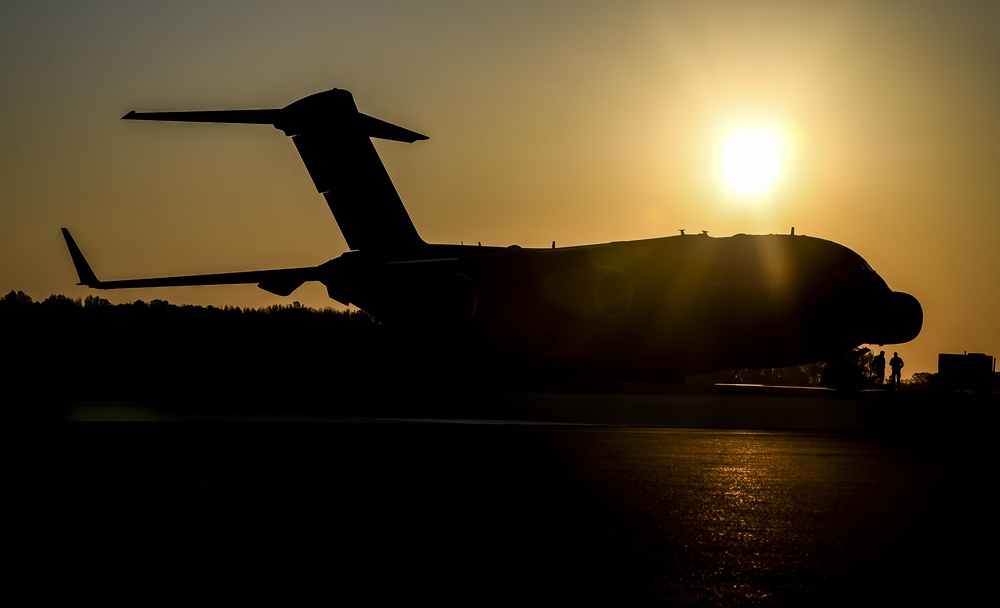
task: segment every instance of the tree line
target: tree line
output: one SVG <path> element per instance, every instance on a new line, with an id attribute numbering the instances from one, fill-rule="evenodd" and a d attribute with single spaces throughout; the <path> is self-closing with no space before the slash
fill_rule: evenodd
<path id="1" fill-rule="evenodd" d="M 37 303 L 24 293 L 11 291 L 0 299 L 0 321 L 7 353 L 4 372 L 7 394 L 44 399 L 122 398 L 146 400 L 233 396 L 240 397 L 292 398 L 310 391 L 333 389 L 340 383 L 351 386 L 362 385 L 388 357 L 387 333 L 367 314 L 355 311 L 315 310 L 298 304 L 260 308 L 180 306 L 158 299 L 117 305 L 93 295 L 81 300 L 55 294 Z"/>
<path id="2" fill-rule="evenodd" d="M 482 360 L 445 342 L 392 333 L 364 312 L 308 308 L 299 303 L 253 308 L 176 305 L 160 299 L 117 304 L 92 294 L 81 300 L 55 294 L 39 302 L 20 291 L 11 291 L 0 299 L 0 320 L 6 353 L 3 371 L 5 392 L 17 399 L 72 400 L 105 398 L 150 401 L 276 401 L 325 403 L 404 394 L 426 383 L 437 389 L 517 383 L 513 370 L 499 369 L 495 361 Z M 727 371 L 695 378 L 693 382 L 728 382 L 858 389 L 876 385 L 869 349 L 856 349 L 837 360 L 783 368 Z"/>

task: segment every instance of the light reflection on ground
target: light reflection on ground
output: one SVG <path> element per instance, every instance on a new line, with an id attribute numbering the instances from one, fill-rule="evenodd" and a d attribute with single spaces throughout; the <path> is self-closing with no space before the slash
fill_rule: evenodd
<path id="1" fill-rule="evenodd" d="M 358 592 L 376 600 L 432 599 L 440 603 L 514 603 L 529 597 L 545 603 L 789 606 L 972 599 L 989 578 L 978 558 L 988 526 L 993 456 L 983 430 L 950 426 L 898 430 L 877 426 L 764 430 L 655 427 L 650 421 L 717 419 L 768 421 L 795 409 L 795 401 L 761 402 L 722 395 L 523 395 L 457 410 L 388 412 L 382 416 L 361 416 L 354 412 L 208 412 L 154 409 L 120 404 L 88 404 L 66 408 L 68 421 L 32 427 L 18 437 L 28 484 L 12 493 L 33 539 L 21 563 L 46 563 L 52 576 L 111 569 L 160 587 L 206 584 L 236 595 L 272 587 L 285 594 L 290 575 L 299 590 L 322 588 L 326 598 L 349 601 Z M 809 404 L 795 419 L 815 422 L 856 420 L 871 404 L 852 404 L 845 414 L 828 398 Z M 111 556 L 99 564 L 89 558 L 97 546 Z"/>

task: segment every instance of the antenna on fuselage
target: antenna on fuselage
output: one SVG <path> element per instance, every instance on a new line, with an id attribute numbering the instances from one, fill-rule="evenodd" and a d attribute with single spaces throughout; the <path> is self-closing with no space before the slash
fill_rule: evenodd
<path id="1" fill-rule="evenodd" d="M 681 236 L 684 236 L 685 234 L 685 229 L 680 229 L 679 231 Z"/>

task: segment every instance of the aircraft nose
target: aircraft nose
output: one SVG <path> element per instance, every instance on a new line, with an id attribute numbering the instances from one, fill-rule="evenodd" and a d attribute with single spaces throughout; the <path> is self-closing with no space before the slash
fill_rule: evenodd
<path id="1" fill-rule="evenodd" d="M 873 325 L 871 338 L 866 342 L 870 344 L 898 344 L 908 342 L 916 338 L 922 327 L 923 315 L 922 308 L 918 300 L 912 295 L 902 292 L 891 292 L 876 309 L 877 313 Z"/>

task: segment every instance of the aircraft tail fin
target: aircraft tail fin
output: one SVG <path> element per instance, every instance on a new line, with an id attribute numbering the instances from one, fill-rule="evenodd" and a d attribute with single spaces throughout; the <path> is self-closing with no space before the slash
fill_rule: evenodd
<path id="1" fill-rule="evenodd" d="M 129 112 L 122 119 L 139 120 L 259 124 L 270 124 L 292 138 L 317 189 L 324 196 L 350 248 L 354 250 L 407 251 L 423 244 L 371 141 L 372 137 L 409 143 L 429 138 L 418 133 L 358 112 L 353 96 L 347 90 L 333 89 L 305 97 L 281 109 L 230 110 L 183 112 Z"/>

